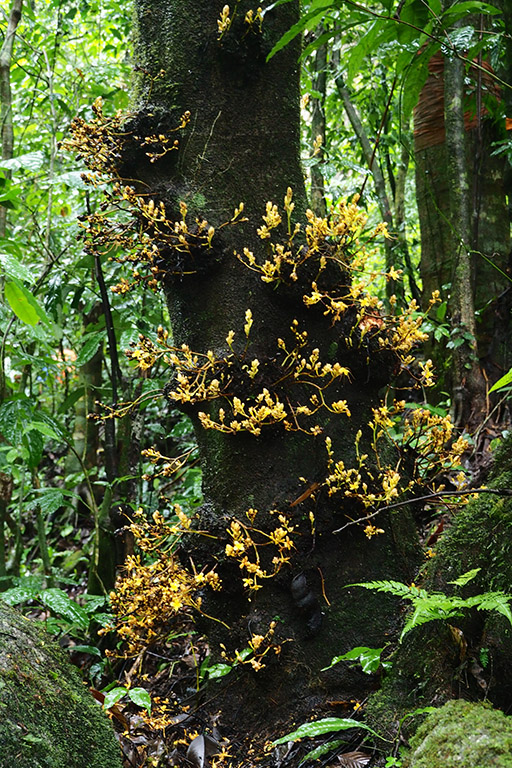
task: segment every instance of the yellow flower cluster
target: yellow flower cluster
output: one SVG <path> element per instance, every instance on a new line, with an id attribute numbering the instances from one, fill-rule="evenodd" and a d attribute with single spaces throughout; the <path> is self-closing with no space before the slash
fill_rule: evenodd
<path id="1" fill-rule="evenodd" d="M 358 431 L 355 442 L 356 466 L 347 468 L 342 460 L 335 461 L 331 438 L 325 439 L 329 472 L 324 482 L 329 495 L 340 493 L 347 497 L 358 500 L 365 509 L 388 505 L 414 486 L 432 484 L 436 477 L 460 465 L 460 458 L 469 445 L 462 436 L 453 441 L 454 426 L 449 416 L 441 416 L 426 408 L 420 407 L 407 411 L 405 401 L 394 401 L 390 406 L 382 405 L 373 409 L 373 417 L 368 423 L 370 430 L 369 446 L 372 453 L 361 453 L 359 445 L 362 438 L 362 430 Z M 384 444 L 396 446 L 398 458 L 395 465 L 385 464 L 382 459 L 384 452 L 380 449 Z M 412 465 L 408 466 L 407 471 L 402 469 L 403 457 L 408 456 L 413 458 Z M 366 526 L 365 531 L 368 538 L 382 531 Z M 462 477 L 461 485 L 466 481 Z"/>
<path id="2" fill-rule="evenodd" d="M 425 312 L 420 312 L 416 301 L 412 300 L 408 306 L 399 314 L 387 321 L 388 334 L 379 337 L 379 342 L 381 346 L 392 349 L 398 354 L 403 366 L 409 366 L 414 360 L 413 356 L 409 354 L 413 347 L 426 341 L 429 335 L 421 330 L 421 326 L 433 305 L 440 300 L 439 291 L 434 291 L 429 301 L 429 305 Z M 421 382 L 426 386 L 431 386 L 433 382 L 432 362 L 428 360 L 426 364 L 420 365 L 422 372 Z"/>
<path id="3" fill-rule="evenodd" d="M 112 187 L 104 189 L 105 200 L 97 211 L 87 216 L 81 226 L 87 249 L 106 257 L 113 258 L 122 263 L 138 262 L 147 266 L 147 273 L 143 274 L 136 268 L 132 269 L 132 281 L 122 278 L 111 290 L 121 295 L 143 282 L 152 290 L 156 290 L 160 278 L 168 271 L 195 271 L 190 260 L 185 268 L 182 254 L 195 255 L 201 248 L 204 253 L 210 251 L 216 230 L 204 219 L 197 217 L 192 221 L 187 220 L 187 202 L 180 202 L 180 219 L 168 213 L 164 202 L 141 194 L 132 186 L 128 185 L 119 177 L 118 166 L 126 147 L 131 144 L 144 149 L 150 163 L 156 163 L 168 153 L 179 149 L 179 139 L 175 138 L 176 132 L 183 131 L 190 121 L 190 112 L 185 110 L 177 126 L 165 134 L 135 135 L 126 131 L 125 124 L 130 115 L 118 112 L 112 117 L 104 116 L 102 99 L 98 97 L 92 106 L 94 118 L 88 123 L 77 117 L 71 125 L 72 137 L 63 142 L 64 149 L 77 153 L 90 171 L 82 176 L 85 182 L 94 186 L 104 182 Z M 162 248 L 181 255 L 165 266 L 160 256 Z M 243 204 L 239 205 L 232 218 L 219 226 L 217 230 L 242 219 Z M 254 24 L 258 14 L 252 19 Z"/>
<path id="4" fill-rule="evenodd" d="M 364 532 L 367 538 L 370 539 L 374 536 L 380 534 L 384 533 L 384 529 L 378 528 L 372 524 L 368 523 L 364 529 Z"/>
<path id="5" fill-rule="evenodd" d="M 219 37 L 220 40 L 224 34 L 229 30 L 232 21 L 230 17 L 230 9 L 229 5 L 225 5 L 222 10 L 219 18 L 217 22 Z"/>
<path id="6" fill-rule="evenodd" d="M 262 392 L 256 395 L 254 405 L 249 405 L 241 401 L 238 397 L 234 396 L 232 400 L 232 411 L 235 418 L 226 424 L 226 414 L 224 408 L 219 408 L 217 421 L 213 420 L 209 415 L 203 412 L 199 412 L 198 416 L 202 425 L 206 429 L 213 429 L 228 434 L 234 434 L 241 431 L 245 431 L 257 436 L 261 434 L 262 427 L 278 423 L 284 420 L 287 414 L 283 404 L 276 395 L 272 395 L 266 387 Z"/>
<path id="7" fill-rule="evenodd" d="M 141 451 L 141 455 L 150 461 L 154 465 L 160 465 L 158 471 L 155 471 L 151 476 L 144 474 L 142 479 L 147 481 L 152 480 L 158 477 L 168 477 L 178 472 L 185 467 L 191 456 L 194 452 L 196 448 L 192 448 L 180 455 L 175 457 L 167 457 L 162 455 L 159 451 L 152 447 Z"/>
<path id="8" fill-rule="evenodd" d="M 291 523 L 288 517 L 277 510 L 273 510 L 268 513 L 277 517 L 279 524 L 273 529 L 267 532 L 254 526 L 255 519 L 259 513 L 257 509 L 250 508 L 246 513 L 248 525 L 237 520 L 232 520 L 227 531 L 231 541 L 225 547 L 226 556 L 238 559 L 240 570 L 246 574 L 243 578 L 244 587 L 253 593 L 262 587 L 261 580 L 272 578 L 280 571 L 283 565 L 289 563 L 292 551 L 295 547 L 291 536 L 297 528 Z M 266 567 L 262 564 L 262 549 L 271 546 L 272 554 L 266 556 L 269 563 Z"/>
<path id="9" fill-rule="evenodd" d="M 190 526 L 190 521 L 177 505 L 175 510 L 178 521 L 174 526 L 166 523 L 161 513 L 155 512 L 151 521 L 146 520 L 141 510 L 136 513 L 135 520 L 130 527 L 141 554 L 130 555 L 126 560 L 122 574 L 118 579 L 114 590 L 110 595 L 111 605 L 116 618 L 115 628 L 118 635 L 124 642 L 123 655 L 127 657 L 135 656 L 142 650 L 158 642 L 164 641 L 169 632 L 172 621 L 182 623 L 189 620 L 193 611 L 201 611 L 201 599 L 197 591 L 206 585 L 215 590 L 221 589 L 220 579 L 214 570 L 191 573 L 183 568 L 169 543 L 175 544 L 180 534 Z M 147 556 L 153 554 L 153 559 L 149 563 Z"/>
<path id="10" fill-rule="evenodd" d="M 230 330 L 225 340 L 230 351 L 226 356 L 217 359 L 212 351 L 202 354 L 192 352 L 188 346 L 174 347 L 168 343 L 168 333 L 159 327 L 156 343 L 142 335 L 126 354 L 145 373 L 161 358 L 175 369 L 174 386 L 166 395 L 173 401 L 181 404 L 207 402 L 222 398 L 226 404 L 217 409 L 214 415 L 201 411 L 198 416 L 204 429 L 214 429 L 225 434 L 235 434 L 243 431 L 259 436 L 263 428 L 280 423 L 289 431 L 303 431 L 309 434 L 320 434 L 321 428 L 315 424 L 308 428 L 300 425 L 300 417 L 312 417 L 320 408 L 350 417 L 351 413 L 346 400 L 326 397 L 326 391 L 333 385 L 350 379 L 349 369 L 339 363 L 324 363 L 320 358 L 319 348 L 314 348 L 306 355 L 307 331 L 299 331 L 298 320 L 293 320 L 290 328 L 295 343 L 290 349 L 282 338 L 277 339 L 277 348 L 281 351 L 280 370 L 273 366 L 269 386 L 258 387 L 258 382 L 269 376 L 257 358 L 251 360 L 246 357 L 253 320 L 252 310 L 245 311 L 244 335 L 248 341 L 239 355 L 234 348 L 235 332 Z M 307 387 L 312 393 L 305 402 L 293 404 L 288 400 L 285 407 L 282 391 L 287 380 Z M 250 394 L 243 399 L 232 393 L 235 374 L 244 378 L 243 389 L 249 388 Z M 175 471 L 173 461 L 168 459 L 167 472 Z"/>
<path id="11" fill-rule="evenodd" d="M 230 29 L 237 12 L 240 0 L 235 0 L 235 7 L 232 15 L 230 16 L 231 11 L 229 5 L 225 5 L 221 12 L 220 17 L 217 21 L 218 40 L 221 41 L 224 36 Z M 248 26 L 244 35 L 250 32 L 261 32 L 263 20 L 263 9 L 259 7 L 255 10 L 249 8 L 244 17 L 244 23 Z"/>
<path id="12" fill-rule="evenodd" d="M 357 196 L 350 202 L 343 199 L 329 217 L 318 217 L 310 209 L 306 213 L 307 224 L 303 230 L 306 242 L 296 247 L 294 241 L 302 228 L 300 222 L 292 226 L 291 213 L 294 207 L 291 188 L 288 189 L 283 202 L 287 220 L 287 235 L 284 241 L 275 241 L 273 235 L 282 223 L 282 216 L 277 205 L 268 200 L 263 218 L 264 224 L 257 228 L 257 234 L 267 244 L 268 258 L 258 259 L 247 246 L 235 256 L 249 269 L 259 274 L 262 282 L 275 284 L 298 281 L 301 267 L 306 263 L 315 264 L 316 276 L 307 280 L 303 297 L 304 304 L 308 307 L 322 305 L 324 314 L 337 323 L 351 307 L 357 307 L 357 313 L 353 331 L 347 341 L 348 345 L 361 344 L 367 334 L 378 336 L 380 345 L 394 350 L 406 366 L 412 359 L 406 356 L 414 346 L 428 338 L 420 329 L 426 313 L 420 313 L 414 300 L 402 311 L 389 318 L 382 317 L 383 303 L 369 290 L 378 277 L 388 281 L 400 279 L 400 271 L 391 266 L 386 273 L 368 269 L 368 263 L 377 251 L 368 246 L 378 238 L 389 236 L 385 224 L 381 223 L 367 233 L 367 214 L 357 206 Z M 329 262 L 334 262 L 340 268 L 340 280 L 335 291 L 321 287 L 319 281 Z M 428 368 L 424 377 L 426 386 L 431 379 Z M 440 298 L 433 296 L 431 305 Z M 396 298 L 390 303 L 396 307 Z"/>
<path id="13" fill-rule="evenodd" d="M 225 646 L 221 643 L 221 657 L 234 666 L 242 665 L 251 666 L 254 671 L 258 672 L 266 666 L 263 660 L 271 650 L 277 656 L 281 653 L 281 645 L 275 644 L 274 639 L 275 629 L 277 625 L 276 621 L 271 621 L 268 629 L 264 635 L 260 634 L 252 634 L 248 643 L 248 647 L 242 651 L 235 651 L 233 655 L 228 655 Z"/>

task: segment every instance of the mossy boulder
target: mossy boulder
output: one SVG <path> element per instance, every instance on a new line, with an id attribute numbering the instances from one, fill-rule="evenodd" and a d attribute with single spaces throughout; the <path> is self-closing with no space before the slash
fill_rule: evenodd
<path id="1" fill-rule="evenodd" d="M 411 748 L 403 761 L 403 768 L 490 768 L 494 766 L 501 768 L 512 768 L 512 719 L 484 704 L 472 703 L 461 700 L 452 700 L 428 716 L 411 740 Z"/>
<path id="2" fill-rule="evenodd" d="M 108 719 L 89 693 L 75 668 L 70 665 L 62 651 L 51 639 L 43 628 L 0 600 L 0 768 L 64 768 L 121 768 L 120 750 Z"/>

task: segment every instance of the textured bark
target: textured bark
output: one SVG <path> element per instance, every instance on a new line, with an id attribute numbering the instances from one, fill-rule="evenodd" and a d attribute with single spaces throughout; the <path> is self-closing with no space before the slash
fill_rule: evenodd
<path id="1" fill-rule="evenodd" d="M 220 638 L 230 648 L 245 648 L 251 633 L 264 633 L 271 619 L 278 617 L 276 639 L 287 640 L 280 661 L 242 687 L 230 688 L 222 700 L 224 714 L 236 726 L 241 705 L 246 719 L 286 716 L 294 710 L 303 717 L 314 703 L 321 704 L 330 690 L 342 700 L 361 693 L 373 682 L 353 670 L 338 668 L 319 679 L 319 671 L 336 654 L 357 645 L 380 643 L 395 623 L 387 600 L 366 598 L 362 608 L 358 592 L 344 586 L 367 578 L 412 578 L 416 556 L 415 531 L 405 513 L 382 522 L 387 532 L 369 544 L 360 528 L 340 537 L 332 536 L 343 512 L 357 515 L 357 511 L 314 494 L 297 501 L 309 484 L 321 481 L 326 475 L 325 434 L 331 435 L 336 456 L 353 467 L 355 435 L 367 422 L 379 389 L 388 382 L 390 363 L 375 350 L 351 348 L 342 335 L 352 325 L 332 324 L 318 308 L 307 309 L 303 303 L 304 283 L 275 288 L 264 283 L 232 255 L 246 246 L 261 258 L 267 246 L 256 234 L 267 200 L 281 205 L 288 186 L 293 189 L 298 220 L 307 206 L 299 157 L 299 42 L 289 45 L 266 64 L 266 56 L 280 36 L 297 20 L 298 2 L 285 3 L 265 15 L 261 35 L 243 35 L 243 18 L 250 5 L 243 0 L 236 8 L 236 24 L 218 41 L 217 24 L 224 3 L 218 0 L 140 0 L 136 3 L 138 80 L 133 125 L 146 135 L 174 127 L 187 109 L 191 116 L 178 150 L 152 166 L 144 158 L 128 160 L 124 173 L 147 184 L 152 196 L 165 200 L 167 210 L 177 210 L 179 200 L 186 201 L 191 219 L 197 214 L 216 227 L 230 219 L 234 208 L 243 200 L 248 221 L 215 234 L 212 253 L 196 256 L 193 273 L 167 277 L 165 285 L 175 344 L 222 357 L 227 353 L 226 335 L 235 330 L 235 347 L 241 351 L 245 343 L 243 328 L 245 310 L 251 308 L 254 320 L 248 357 L 268 362 L 276 358 L 278 336 L 287 340 L 292 320 L 307 328 L 310 347 L 319 349 L 321 360 L 344 363 L 352 372 L 351 382 L 334 386 L 333 396 L 348 400 L 352 418 L 330 416 L 321 422 L 327 432 L 317 437 L 272 426 L 257 437 L 250 434 L 226 435 L 200 427 L 196 411 L 216 407 L 205 403 L 187 410 L 194 423 L 201 455 L 205 501 L 199 526 L 219 539 L 195 540 L 191 555 L 200 565 L 214 558 L 224 579 L 224 590 L 214 599 L 205 595 L 205 610 L 230 625 L 229 633 L 217 622 L 207 627 L 213 646 Z M 266 512 L 276 508 L 293 515 L 299 528 L 313 511 L 317 525 L 315 537 L 299 536 L 292 570 L 283 571 L 249 601 L 243 595 L 239 567 L 225 561 L 226 526 L 234 516 L 243 519 L 250 506 L 263 512 L 262 525 L 273 525 Z M 300 387 L 291 382 L 288 393 L 292 402 L 301 399 Z M 314 608 L 314 616 L 300 604 L 304 597 Z"/>
<path id="2" fill-rule="evenodd" d="M 445 126 L 448 160 L 448 174 L 451 184 L 450 210 L 451 226 L 450 248 L 454 256 L 454 264 L 450 304 L 453 335 L 456 341 L 463 339 L 463 343 L 455 347 L 453 352 L 454 368 L 454 396 L 455 422 L 460 426 L 480 424 L 485 409 L 485 383 L 480 370 L 477 355 L 475 309 L 473 293 L 473 275 L 471 253 L 471 204 L 469 175 L 466 163 L 464 122 L 464 63 L 458 58 L 445 60 L 444 75 Z"/>

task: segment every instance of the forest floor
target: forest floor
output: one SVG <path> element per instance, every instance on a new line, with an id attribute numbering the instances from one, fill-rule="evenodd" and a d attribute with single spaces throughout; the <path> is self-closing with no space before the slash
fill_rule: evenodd
<path id="1" fill-rule="evenodd" d="M 272 728 L 272 717 L 259 729 L 251 732 L 243 727 L 243 712 L 240 713 L 240 728 L 236 734 L 225 727 L 216 701 L 232 685 L 234 693 L 244 686 L 244 675 L 256 674 L 245 666 L 233 669 L 213 685 L 208 684 L 209 649 L 207 637 L 198 635 L 191 619 L 189 623 L 170 627 L 166 642 L 145 649 L 135 658 L 123 658 L 113 650 L 109 673 L 94 683 L 105 690 L 115 684 L 129 689 L 142 688 L 151 696 L 152 709 L 149 713 L 124 697 L 108 710 L 122 749 L 124 768 L 152 768 L 174 766 L 190 766 L 194 768 L 252 768 L 256 766 L 278 768 L 297 768 L 314 749 L 319 751 L 315 764 L 319 768 L 361 768 L 384 763 L 384 748 L 371 737 L 363 738 L 360 731 L 352 729 L 341 733 L 327 733 L 312 739 L 292 741 L 276 746 L 273 742 L 299 725 L 292 722 Z M 466 463 L 471 479 L 471 488 L 484 484 L 492 463 L 491 442 L 499 432 L 489 427 L 480 433 L 479 439 Z M 422 542 L 426 547 L 434 547 L 437 540 L 449 526 L 453 512 L 433 504 L 421 511 L 418 520 Z M 364 719 L 364 701 L 330 702 L 332 709 L 328 717 Z M 73 653 L 71 640 L 69 650 L 72 662 L 80 667 L 86 680 L 92 660 L 81 652 Z M 104 693 L 91 687 L 95 699 L 103 703 Z M 326 716 L 325 710 L 321 712 L 311 712 L 311 721 Z M 66 638 L 61 638 L 61 644 L 66 645 Z M 375 688 L 379 684 L 375 674 Z"/>

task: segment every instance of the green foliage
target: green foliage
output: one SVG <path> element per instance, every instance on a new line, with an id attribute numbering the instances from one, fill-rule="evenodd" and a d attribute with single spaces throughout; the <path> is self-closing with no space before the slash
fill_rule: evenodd
<path id="1" fill-rule="evenodd" d="M 400 637 L 401 642 L 407 633 L 416 627 L 434 620 L 448 621 L 463 616 L 465 611 L 472 608 L 484 611 L 494 611 L 502 615 L 512 624 L 512 614 L 509 603 L 512 598 L 510 594 L 500 591 L 490 591 L 467 598 L 463 598 L 457 595 L 449 596 L 440 592 L 428 592 L 414 584 L 408 585 L 399 582 L 383 580 L 349 585 L 350 586 L 359 586 L 375 591 L 388 593 L 411 602 L 413 610 L 406 621 Z M 464 586 L 474 578 L 481 569 L 475 568 L 462 575 L 457 579 L 448 583 L 460 587 Z"/>
<path id="2" fill-rule="evenodd" d="M 331 717 L 312 722 L 305 723 L 292 732 L 274 741 L 274 746 L 307 737 L 313 737 L 331 732 L 337 732 L 356 728 L 361 729 L 377 737 L 379 736 L 366 724 L 350 718 L 337 718 Z"/>
<path id="3" fill-rule="evenodd" d="M 355 647 L 346 653 L 333 658 L 330 665 L 321 670 L 326 671 L 342 661 L 357 660 L 361 666 L 362 671 L 367 674 L 372 674 L 378 671 L 381 665 L 383 669 L 389 668 L 389 662 L 381 662 L 381 655 L 384 648 Z"/>
<path id="4" fill-rule="evenodd" d="M 473 59 L 480 44 L 473 26 L 451 28 L 470 13 L 492 16 L 501 13 L 494 5 L 476 0 L 456 2 L 443 9 L 439 0 L 424 3 L 417 0 L 406 0 L 402 3 L 398 14 L 392 12 L 391 3 L 381 2 L 382 7 L 366 4 L 347 3 L 342 0 L 313 0 L 306 7 L 299 21 L 281 37 L 268 56 L 269 60 L 297 36 L 307 30 L 313 30 L 321 22 L 326 30 L 319 40 L 315 40 L 305 47 L 304 55 L 308 54 L 320 44 L 340 36 L 349 37 L 355 27 L 367 29 L 364 33 L 359 35 L 343 58 L 347 73 L 346 80 L 350 86 L 361 71 L 364 60 L 387 47 L 393 50 L 392 62 L 395 75 L 400 81 L 402 95 L 401 104 L 403 121 L 407 124 L 428 74 L 428 61 L 443 45 L 445 50 L 463 56 L 468 62 Z"/>
<path id="5" fill-rule="evenodd" d="M 489 389 L 489 393 L 496 391 L 507 389 L 510 385 L 512 381 L 512 367 L 508 372 L 498 379 L 493 386 Z"/>
<path id="6" fill-rule="evenodd" d="M 46 626 L 49 631 L 57 635 L 64 634 L 81 639 L 89 637 L 91 624 L 104 626 L 111 621 L 112 617 L 108 611 L 108 598 L 100 596 L 82 595 L 82 606 L 74 600 L 63 590 L 59 588 L 44 588 L 43 579 L 32 576 L 27 576 L 14 579 L 17 585 L 0 593 L 0 598 L 6 603 L 13 606 L 22 606 L 28 603 L 32 606 L 38 603 L 52 613 L 53 620 L 47 620 Z"/>
<path id="7" fill-rule="evenodd" d="M 150 694 L 143 688 L 139 687 L 129 688 L 122 686 L 116 686 L 109 689 L 105 694 L 103 706 L 106 710 L 111 708 L 126 696 L 134 703 L 138 706 L 146 710 L 150 715 L 152 704 Z"/>

